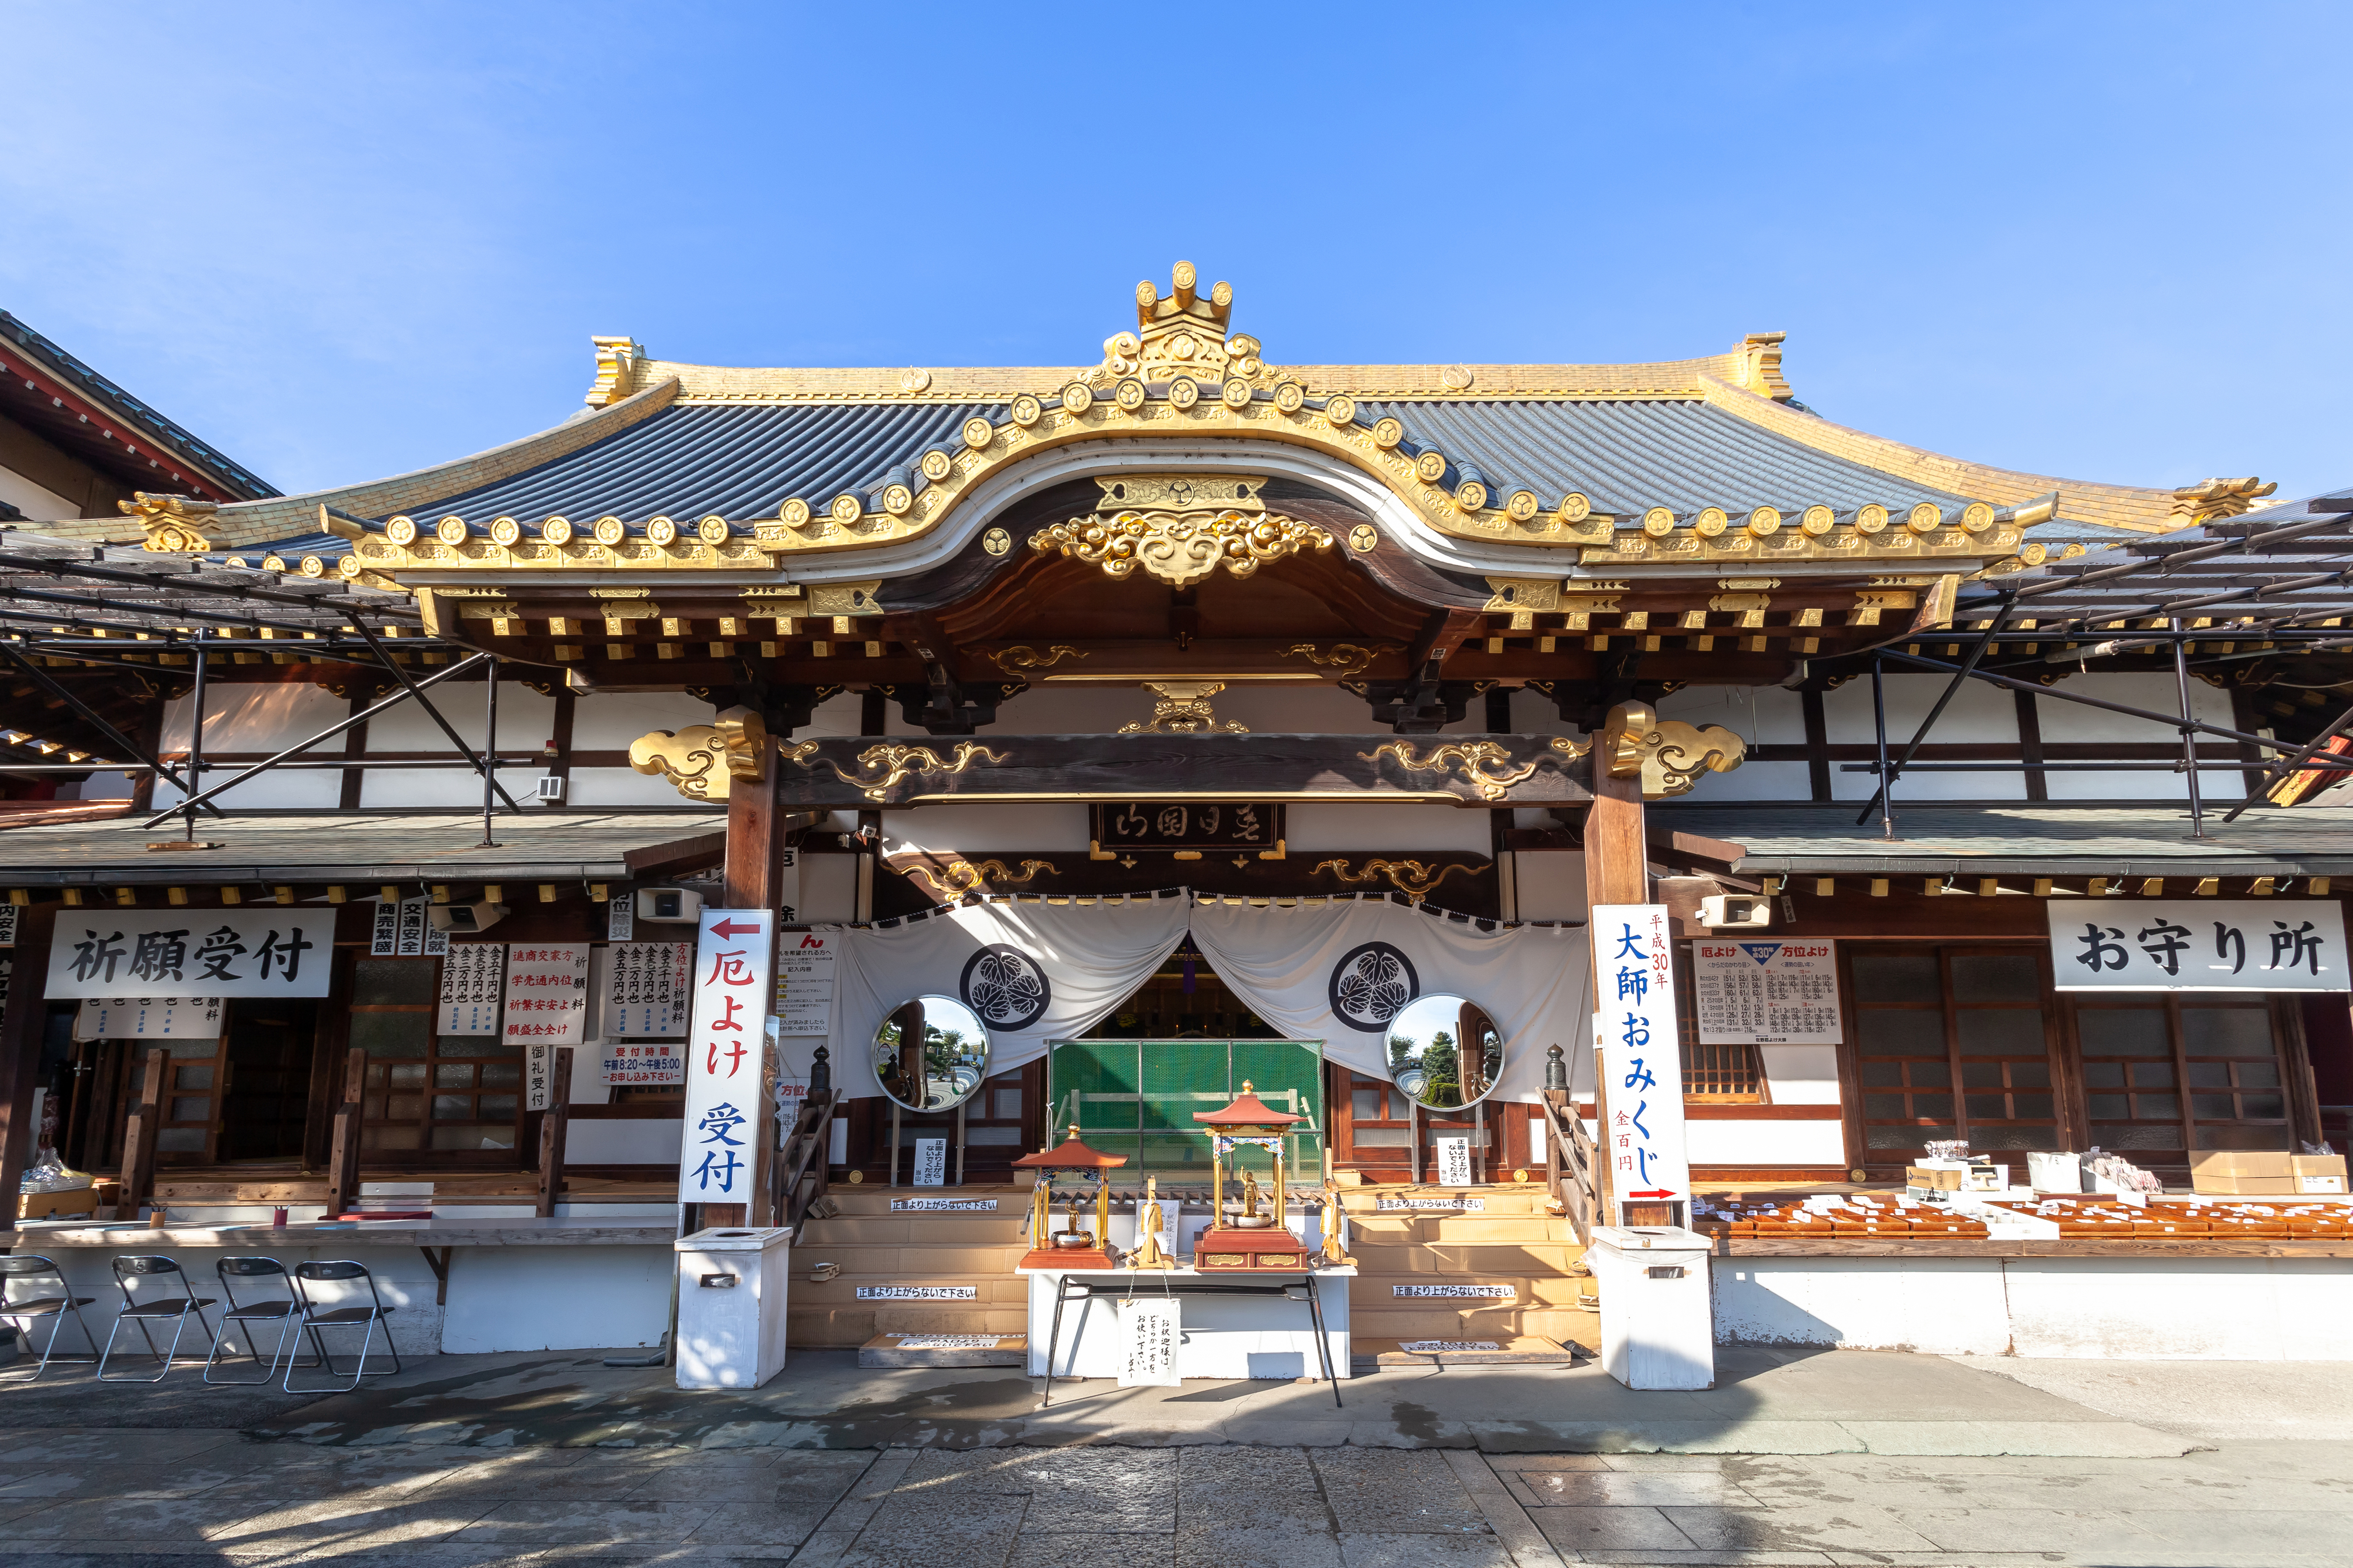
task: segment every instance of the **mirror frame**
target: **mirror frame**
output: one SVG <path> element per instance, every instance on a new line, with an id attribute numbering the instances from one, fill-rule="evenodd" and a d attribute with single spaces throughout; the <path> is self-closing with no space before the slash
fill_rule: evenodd
<path id="1" fill-rule="evenodd" d="M 886 1014 L 869 1047 L 869 1063 L 884 1098 L 904 1112 L 919 1115 L 944 1114 L 967 1103 L 987 1080 L 989 1061 L 993 1054 L 993 1039 L 979 1015 L 955 997 L 936 994 L 923 994 L 910 997 Z M 970 1088 L 942 1105 L 919 1107 L 909 1104 L 890 1089 L 882 1070 L 883 1032 L 903 1017 L 910 1009 L 937 1003 L 952 1007 L 969 1018 L 976 1030 L 980 1051 L 978 1070 Z"/>
<path id="2" fill-rule="evenodd" d="M 1510 1044 L 1491 1013 L 1471 999 L 1456 993 L 1440 991 L 1419 995 L 1392 1019 L 1382 1041 L 1385 1070 L 1392 1086 L 1422 1113 L 1442 1117 L 1467 1113 L 1495 1093 L 1509 1060 Z M 1436 1105 L 1408 1090 L 1398 1080 L 1398 1075 L 1419 1065 L 1414 1061 L 1401 1065 L 1387 1056 L 1388 1043 L 1401 1019 L 1427 1003 L 1450 1001 L 1458 1005 L 1451 1030 L 1457 1037 L 1458 1062 L 1462 1010 L 1474 1010 L 1494 1034 L 1498 1045 L 1496 1071 L 1478 1094 L 1449 1106 Z"/>

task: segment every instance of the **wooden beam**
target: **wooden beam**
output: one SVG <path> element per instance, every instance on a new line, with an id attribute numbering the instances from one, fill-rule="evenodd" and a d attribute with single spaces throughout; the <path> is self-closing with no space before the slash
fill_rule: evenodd
<path id="1" fill-rule="evenodd" d="M 29 1122 L 33 1091 L 37 1085 L 47 1013 L 45 982 L 55 922 L 61 905 L 45 902 L 21 910 L 13 953 L 13 981 L 5 1017 L 0 1017 L 0 1191 L 14 1198 L 35 1146 L 38 1130 Z M 5 1219 L 13 1226 L 16 1205 L 11 1202 Z"/>

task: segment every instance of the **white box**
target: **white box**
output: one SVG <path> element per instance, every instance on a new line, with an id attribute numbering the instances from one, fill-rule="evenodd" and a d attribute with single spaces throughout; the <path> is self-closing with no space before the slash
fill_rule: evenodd
<path id="1" fill-rule="evenodd" d="M 785 1366 L 790 1227 L 707 1228 L 674 1242 L 679 1271 L 677 1386 L 683 1388 L 744 1388 L 762 1386 Z"/>
<path id="2" fill-rule="evenodd" d="M 1713 1386 L 1715 1342 L 1707 1238 L 1683 1228 L 1595 1226 L 1586 1257 L 1600 1287 L 1603 1367 L 1620 1383 L 1632 1389 L 1705 1389 Z"/>

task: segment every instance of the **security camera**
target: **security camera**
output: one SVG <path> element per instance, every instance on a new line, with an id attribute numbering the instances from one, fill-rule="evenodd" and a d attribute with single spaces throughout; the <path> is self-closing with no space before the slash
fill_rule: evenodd
<path id="1" fill-rule="evenodd" d="M 448 932 L 465 934 L 479 933 L 491 928 L 511 912 L 507 905 L 484 901 L 468 904 L 428 905 L 427 910 L 428 921 L 434 929 Z"/>
<path id="2" fill-rule="evenodd" d="M 1699 924 L 1709 930 L 1755 930 L 1767 928 L 1772 921 L 1770 900 L 1765 898 L 1736 895 L 1720 895 L 1703 899 L 1700 902 L 1696 918 Z"/>

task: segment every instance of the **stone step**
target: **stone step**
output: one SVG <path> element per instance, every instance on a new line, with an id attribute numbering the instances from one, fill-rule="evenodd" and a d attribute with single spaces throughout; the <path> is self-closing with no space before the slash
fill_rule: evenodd
<path id="1" fill-rule="evenodd" d="M 1369 1246 L 1418 1245 L 1435 1242 L 1576 1241 L 1574 1228 L 1567 1220 L 1538 1215 L 1463 1216 L 1432 1216 L 1350 1215 L 1350 1241 L 1361 1238 Z"/>
<path id="2" fill-rule="evenodd" d="M 987 1276 L 1011 1277 L 1026 1249 L 1022 1245 L 955 1247 L 940 1244 L 899 1246 L 830 1245 L 815 1242 L 793 1247 L 792 1272 L 797 1279 L 804 1277 L 817 1263 L 837 1263 L 844 1273 L 875 1278 Z"/>
<path id="3" fill-rule="evenodd" d="M 1458 1337 L 1434 1335 L 1406 1340 L 1367 1337 L 1352 1331 L 1351 1343 L 1352 1361 L 1361 1364 L 1368 1362 L 1380 1367 L 1436 1367 L 1481 1365 L 1569 1366 L 1578 1359 L 1578 1351 L 1556 1340 L 1535 1334 L 1468 1334 Z"/>
<path id="4" fill-rule="evenodd" d="M 797 1248 L 812 1247 L 938 1245 L 955 1247 L 1025 1245 L 1026 1214 L 1004 1215 L 847 1215 L 808 1222 L 793 1244 Z"/>
<path id="5" fill-rule="evenodd" d="M 798 1276 L 789 1282 L 787 1300 L 793 1306 L 875 1306 L 891 1304 L 889 1298 L 859 1297 L 859 1289 L 890 1286 L 969 1288 L 974 1293 L 970 1298 L 940 1300 L 921 1303 L 927 1305 L 982 1307 L 994 1305 L 1021 1307 L 1027 1300 L 1027 1279 L 1007 1271 L 1000 1275 L 944 1275 L 933 1270 L 873 1276 L 846 1272 L 824 1282 Z"/>
<path id="6" fill-rule="evenodd" d="M 1482 1213 L 1486 1215 L 1548 1214 L 1548 1195 L 1539 1183 L 1493 1185 L 1465 1189 L 1396 1186 L 1342 1188 L 1343 1206 L 1352 1214 L 1457 1213 Z M 1393 1203 L 1416 1199 L 1424 1204 L 1442 1202 L 1452 1207 L 1381 1208 L 1384 1200 Z M 1465 1199 L 1478 1203 L 1477 1210 L 1459 1207 Z"/>
<path id="7" fill-rule="evenodd" d="M 1025 1333 L 933 1333 L 916 1332 L 881 1332 L 860 1346 L 859 1365 L 864 1368 L 958 1367 L 1020 1367 L 1027 1363 L 1027 1342 Z"/>
<path id="8" fill-rule="evenodd" d="M 1496 1304 L 1574 1306 L 1592 1287 L 1589 1279 L 1559 1275 L 1487 1276 L 1473 1278 L 1435 1278 L 1426 1273 L 1361 1270 L 1351 1290 L 1351 1301 L 1360 1308 L 1407 1304 L 1445 1304 L 1459 1309 Z M 1510 1298 L 1398 1296 L 1398 1287 L 1458 1286 L 1508 1287 L 1514 1291 Z"/>

